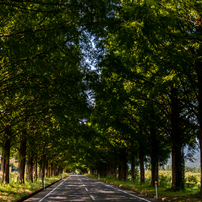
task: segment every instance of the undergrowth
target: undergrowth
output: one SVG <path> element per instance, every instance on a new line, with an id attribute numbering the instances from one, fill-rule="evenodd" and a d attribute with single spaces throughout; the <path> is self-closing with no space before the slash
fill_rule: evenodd
<path id="1" fill-rule="evenodd" d="M 10 183 L 8 184 L 4 184 L 0 183 L 0 201 L 3 202 L 13 202 L 18 200 L 42 188 L 43 188 L 41 178 L 39 178 L 32 183 L 32 182 L 25 181 L 25 184 L 21 184 L 18 182 L 17 181 L 17 174 L 15 173 L 11 173 L 10 178 Z M 52 177 L 46 177 L 45 180 L 45 186 L 52 184 L 52 183 L 61 179 L 61 176 L 56 176 Z M 64 176 L 62 177 L 66 177 L 69 175 L 66 173 L 62 175 Z"/>

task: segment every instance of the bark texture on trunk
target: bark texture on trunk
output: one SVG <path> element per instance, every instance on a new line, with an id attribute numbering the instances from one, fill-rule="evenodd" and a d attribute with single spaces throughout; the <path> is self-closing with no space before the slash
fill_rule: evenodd
<path id="1" fill-rule="evenodd" d="M 52 162 L 51 165 L 51 176 L 54 176 L 54 166 Z"/>
<path id="2" fill-rule="evenodd" d="M 202 166 L 202 128 L 200 127 L 199 133 L 199 137 L 200 149 L 200 165 Z M 202 167 L 201 168 L 200 181 L 201 183 L 200 194 L 202 197 Z"/>
<path id="3" fill-rule="evenodd" d="M 55 168 L 54 171 L 54 176 L 57 176 L 58 174 L 58 168 Z"/>
<path id="4" fill-rule="evenodd" d="M 42 163 L 40 161 L 39 166 L 39 178 L 42 178 Z"/>
<path id="5" fill-rule="evenodd" d="M 199 104 L 199 125 L 200 123 L 199 130 L 199 135 L 200 151 L 200 157 L 201 173 L 201 183 L 200 194 L 202 197 L 202 62 L 200 61 L 198 61 L 196 62 L 197 70 L 198 83 L 199 89 L 199 94 L 198 98 Z M 202 52 L 199 54 L 202 55 Z"/>
<path id="6" fill-rule="evenodd" d="M 19 154 L 18 169 L 18 177 L 17 177 L 20 183 L 20 184 L 24 183 L 25 170 L 26 154 L 26 137 L 24 136 L 25 132 L 24 132 L 23 136 L 22 136 L 20 145 Z"/>
<path id="7" fill-rule="evenodd" d="M 42 187 L 44 183 L 45 174 L 46 166 L 46 156 L 47 155 L 43 154 L 43 158 L 41 159 L 43 159 L 42 166 Z"/>
<path id="8" fill-rule="evenodd" d="M 200 194 L 202 197 L 202 62 L 200 57 L 202 56 L 202 47 L 200 44 L 199 50 L 197 50 L 196 54 L 197 58 L 195 62 L 196 69 L 198 82 L 198 86 L 199 90 L 198 95 L 199 111 L 198 113 L 199 125 L 199 134 L 200 150 L 200 155 L 201 163 L 200 161 L 201 167 L 201 183 Z M 196 29 L 196 31 L 200 36 L 202 33 L 202 27 L 200 26 L 199 25 Z"/>
<path id="9" fill-rule="evenodd" d="M 153 105 L 149 106 L 151 107 L 150 115 L 151 119 L 150 124 L 150 133 L 151 149 L 151 180 L 151 186 L 155 186 L 155 181 L 159 182 L 158 181 L 158 177 L 159 179 L 158 172 L 158 157 L 159 159 L 158 150 L 158 145 L 157 134 L 155 122 L 155 111 Z"/>
<path id="10" fill-rule="evenodd" d="M 46 159 L 45 170 L 45 177 L 48 177 L 49 173 L 49 168 L 48 161 Z"/>
<path id="11" fill-rule="evenodd" d="M 158 163 L 153 163 L 151 166 L 152 179 L 151 180 L 151 186 L 155 186 L 155 181 L 157 181 L 157 183 L 159 179 L 158 176 L 159 169 L 158 168 Z"/>
<path id="12" fill-rule="evenodd" d="M 113 165 L 108 165 L 107 168 L 107 176 L 113 176 Z"/>
<path id="13" fill-rule="evenodd" d="M 37 174 L 37 158 L 35 158 L 34 166 L 33 171 L 33 179 L 37 180 L 38 175 Z"/>
<path id="14" fill-rule="evenodd" d="M 152 176 L 151 182 L 151 186 L 155 186 L 155 181 L 159 182 L 158 181 L 159 176 L 158 173 L 159 173 L 158 170 L 158 150 L 156 136 L 151 130 L 151 178 Z"/>
<path id="15" fill-rule="evenodd" d="M 27 180 L 33 182 L 33 168 L 34 170 L 33 166 L 34 166 L 33 160 L 33 156 L 30 154 L 28 154 L 27 170 Z"/>
<path id="16" fill-rule="evenodd" d="M 106 177 L 107 175 L 107 165 L 103 163 L 102 163 L 99 168 L 100 177 Z"/>
<path id="17" fill-rule="evenodd" d="M 144 155 L 142 151 L 142 149 L 140 149 L 139 159 L 140 163 L 140 184 L 144 184 L 145 182 L 145 176 L 144 161 Z"/>
<path id="18" fill-rule="evenodd" d="M 116 157 L 114 154 L 113 161 L 113 176 L 116 180 L 117 178 L 117 162 Z"/>
<path id="19" fill-rule="evenodd" d="M 132 180 L 135 180 L 136 179 L 136 175 L 135 162 L 135 157 L 133 152 L 131 152 L 131 176 Z"/>
<path id="20" fill-rule="evenodd" d="M 94 174 L 94 169 L 92 168 L 90 168 L 90 174 Z"/>
<path id="21" fill-rule="evenodd" d="M 50 177 L 51 171 L 50 165 L 47 169 L 47 175 L 45 176 Z"/>
<path id="22" fill-rule="evenodd" d="M 107 167 L 107 176 L 113 176 L 116 180 L 117 176 L 117 167 L 116 160 L 116 156 L 115 155 L 111 157 L 109 161 L 109 164 L 105 167 Z"/>
<path id="23" fill-rule="evenodd" d="M 128 174 L 127 159 L 127 154 L 125 149 L 124 148 L 121 152 L 120 157 L 119 172 L 119 180 L 122 180 L 127 181 L 128 179 Z"/>
<path id="24" fill-rule="evenodd" d="M 172 87 L 171 90 L 171 109 L 172 107 L 171 122 L 172 127 L 171 134 L 172 154 L 172 184 L 171 188 L 175 190 L 185 189 L 184 188 L 184 171 L 182 147 L 181 137 L 180 124 L 180 108 L 178 98 L 178 89 L 174 87 Z"/>
<path id="25" fill-rule="evenodd" d="M 3 141 L 2 153 L 1 160 L 1 182 L 5 184 L 8 184 L 9 182 L 9 165 L 10 155 L 11 139 L 10 140 L 11 135 L 11 131 L 10 127 L 7 127 L 5 130 L 5 134 L 3 138 L 4 138 Z"/>

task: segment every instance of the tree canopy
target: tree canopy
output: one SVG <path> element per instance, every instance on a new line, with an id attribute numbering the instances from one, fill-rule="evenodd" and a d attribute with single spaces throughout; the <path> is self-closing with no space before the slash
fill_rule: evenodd
<path id="1" fill-rule="evenodd" d="M 67 169 L 96 170 L 102 175 L 112 175 L 116 178 L 118 169 L 120 179 L 127 180 L 128 163 L 131 164 L 132 178 L 135 179 L 135 167 L 139 166 L 141 178 L 140 182 L 144 184 L 144 162 L 150 164 L 152 175 L 151 186 L 158 178 L 158 167 L 164 163 L 172 152 L 172 186 L 173 190 L 184 189 L 184 161 L 185 157 L 183 149 L 188 146 L 190 151 L 188 157 L 192 156 L 199 139 L 201 149 L 202 135 L 202 78 L 201 59 L 202 55 L 201 46 L 201 2 L 197 0 L 171 0 L 167 1 L 139 0 L 129 0 L 125 1 L 113 0 L 90 1 L 80 0 L 53 0 L 33 1 L 0 1 L 0 39 L 0 99 L 0 129 L 1 133 L 0 142 L 2 150 L 2 182 L 9 183 L 8 172 L 10 151 L 14 150 L 19 156 L 19 182 L 24 183 L 24 176 L 23 172 L 25 165 L 24 159 L 28 159 L 29 165 L 38 164 L 42 171 L 43 177 L 47 168 Z"/>

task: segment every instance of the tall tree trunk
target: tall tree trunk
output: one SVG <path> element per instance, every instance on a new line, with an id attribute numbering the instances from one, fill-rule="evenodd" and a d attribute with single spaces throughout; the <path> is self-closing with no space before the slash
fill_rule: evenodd
<path id="1" fill-rule="evenodd" d="M 152 177 L 151 182 L 151 186 L 155 186 L 155 181 L 159 182 L 158 181 L 158 145 L 156 137 L 156 131 L 154 127 L 156 126 L 153 126 L 155 125 L 151 126 L 150 132 L 151 138 L 151 175 Z"/>
<path id="2" fill-rule="evenodd" d="M 107 168 L 107 176 L 112 176 L 113 174 L 113 166 L 112 165 L 108 165 Z"/>
<path id="3" fill-rule="evenodd" d="M 8 184 L 9 182 L 9 165 L 10 155 L 11 139 L 10 140 L 11 134 L 11 128 L 8 126 L 5 130 L 5 134 L 3 138 L 4 138 L 3 141 L 2 153 L 1 160 L 1 182 L 5 184 Z"/>
<path id="4" fill-rule="evenodd" d="M 49 168 L 48 161 L 46 159 L 45 166 L 45 177 L 48 177 L 49 172 Z"/>
<path id="5" fill-rule="evenodd" d="M 62 180 L 62 172 L 63 170 L 61 166 L 59 166 L 59 174 Z"/>
<path id="6" fill-rule="evenodd" d="M 51 171 L 51 169 L 50 165 L 48 165 L 47 170 L 47 175 L 45 176 L 50 177 L 51 173 L 50 175 Z"/>
<path id="7" fill-rule="evenodd" d="M 200 196 L 202 196 L 202 130 L 201 126 L 199 132 L 199 136 L 200 150 L 200 162 L 201 168 L 200 181 L 201 185 L 200 190 Z"/>
<path id="8" fill-rule="evenodd" d="M 37 157 L 35 157 L 34 165 L 33 172 L 33 179 L 37 180 L 38 175 L 37 174 Z"/>
<path id="9" fill-rule="evenodd" d="M 150 123 L 150 133 L 151 149 L 151 186 L 155 186 L 155 181 L 159 182 L 158 181 L 158 143 L 156 130 L 155 119 L 155 111 L 153 105 L 151 105 L 150 108 L 151 109 L 150 114 L 151 119 L 149 125 Z"/>
<path id="10" fill-rule="evenodd" d="M 199 94 L 198 98 L 199 106 L 199 134 L 200 150 L 200 156 L 201 172 L 201 183 L 200 194 L 202 197 L 202 62 L 200 61 L 198 61 L 196 62 L 197 70 L 198 83 L 199 89 Z M 200 54 L 199 52 L 199 55 L 202 55 L 202 50 Z"/>
<path id="11" fill-rule="evenodd" d="M 199 129 L 199 133 L 200 151 L 200 155 L 201 173 L 201 183 L 200 194 L 202 197 L 202 63 L 201 59 L 202 53 L 202 47 L 200 44 L 199 48 L 196 53 L 195 70 L 196 68 L 198 83 L 198 90 L 199 88 L 198 96 L 199 110 L 198 115 Z M 196 29 L 196 34 L 197 32 L 200 37 L 202 33 L 202 28 L 201 26 L 197 26 Z M 200 14 L 197 15 L 200 16 Z"/>
<path id="12" fill-rule="evenodd" d="M 144 155 L 141 147 L 140 150 L 139 158 L 140 164 L 140 184 L 144 184 L 145 182 L 145 177 L 144 162 Z"/>
<path id="13" fill-rule="evenodd" d="M 145 182 L 145 176 L 144 161 L 144 157 L 145 155 L 143 147 L 144 143 L 143 145 L 143 141 L 144 140 L 140 139 L 139 144 L 139 155 L 140 171 L 140 184 L 144 184 Z M 143 130 L 141 124 L 140 126 L 140 131 L 139 129 L 140 135 L 140 137 L 143 137 Z"/>
<path id="14" fill-rule="evenodd" d="M 94 174 L 94 169 L 92 168 L 90 168 L 90 174 Z"/>
<path id="15" fill-rule="evenodd" d="M 126 149 L 122 149 L 121 152 L 120 157 L 119 172 L 119 180 L 122 180 L 127 181 L 128 177 L 127 161 L 127 156 Z"/>
<path id="16" fill-rule="evenodd" d="M 151 186 L 155 186 L 155 181 L 159 182 L 158 181 L 158 173 L 159 171 L 158 166 L 158 162 L 154 163 L 152 163 L 151 166 L 152 179 L 151 180 Z"/>
<path id="17" fill-rule="evenodd" d="M 117 167 L 116 156 L 114 154 L 113 161 L 113 176 L 116 180 L 117 178 Z"/>
<path id="18" fill-rule="evenodd" d="M 180 126 L 180 108 L 178 98 L 178 89 L 174 87 L 172 87 L 171 90 L 171 106 L 172 110 L 171 121 L 172 128 L 171 133 L 172 155 L 172 184 L 171 188 L 175 190 L 185 189 L 184 188 L 184 175 L 183 177 L 184 172 L 183 170 L 184 168 L 182 160 L 183 160 L 182 147 Z"/>
<path id="19" fill-rule="evenodd" d="M 44 152 L 43 156 L 42 160 L 43 158 L 42 167 L 42 186 L 44 183 L 45 174 L 46 164 L 46 156 Z"/>
<path id="20" fill-rule="evenodd" d="M 27 169 L 28 173 L 27 171 L 27 180 L 33 182 L 33 164 L 34 166 L 33 161 L 33 156 L 30 154 L 28 154 L 28 158 Z"/>
<path id="21" fill-rule="evenodd" d="M 54 170 L 54 176 L 57 176 L 58 174 L 58 170 L 57 166 Z M 93 170 L 93 172 L 94 172 L 94 171 Z"/>
<path id="22" fill-rule="evenodd" d="M 136 175 L 135 162 L 135 157 L 133 152 L 131 152 L 131 176 L 132 180 L 135 180 L 136 179 Z"/>
<path id="23" fill-rule="evenodd" d="M 25 137 L 26 132 L 23 132 L 23 137 L 22 135 L 21 140 L 19 152 L 18 170 L 18 179 L 20 183 L 20 184 L 24 183 L 25 168 L 26 156 L 26 135 Z"/>
<path id="24" fill-rule="evenodd" d="M 103 163 L 100 165 L 100 171 L 99 169 L 100 173 L 100 177 L 106 177 L 107 173 L 107 165 Z M 94 172 L 94 171 L 93 170 L 93 172 Z"/>
<path id="25" fill-rule="evenodd" d="M 55 176 L 54 175 L 54 167 L 52 162 L 51 164 L 51 177 Z"/>
<path id="26" fill-rule="evenodd" d="M 116 160 L 114 156 L 111 156 L 109 162 L 107 166 L 107 176 L 111 176 L 116 177 L 116 164 L 115 166 L 116 162 L 115 160 Z"/>
<path id="27" fill-rule="evenodd" d="M 39 178 L 42 178 L 42 162 L 40 162 L 39 165 Z"/>

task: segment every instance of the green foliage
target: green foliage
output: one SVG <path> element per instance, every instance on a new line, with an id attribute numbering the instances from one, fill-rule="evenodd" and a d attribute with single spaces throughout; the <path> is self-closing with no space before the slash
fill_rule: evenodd
<path id="1" fill-rule="evenodd" d="M 199 4 L 191 1 L 176 3 L 176 1 L 163 2 L 145 1 L 123 1 L 121 5 L 121 12 L 118 13 L 117 18 L 121 21 L 118 26 L 109 28 L 107 36 L 102 40 L 106 51 L 103 60 L 99 63 L 100 71 L 100 79 L 95 87 L 96 101 L 95 110 L 93 116 L 93 123 L 97 124 L 99 129 L 111 144 L 110 149 L 117 152 L 117 148 L 126 148 L 129 157 L 132 152 L 138 157 L 140 148 L 144 147 L 144 155 L 151 156 L 151 148 L 156 148 L 155 159 L 150 161 L 158 161 L 160 165 L 164 165 L 174 145 L 180 152 L 187 144 L 194 150 L 197 144 L 196 139 L 198 132 L 198 125 L 200 121 L 198 118 L 198 108 L 200 100 L 197 100 L 200 87 L 196 81 L 200 80 L 197 76 L 196 61 L 193 56 L 194 54 L 197 59 L 201 43 L 201 32 L 195 26 L 195 22 L 198 11 L 194 5 Z M 178 144 L 172 141 L 177 138 L 173 135 L 175 120 L 174 122 L 173 115 L 176 110 L 172 109 L 173 99 L 172 88 L 177 89 L 178 93 L 175 99 L 177 103 L 179 112 L 179 123 L 177 123 L 179 139 Z M 180 175 L 173 175 L 179 177 L 184 178 Z"/>
<path id="2" fill-rule="evenodd" d="M 32 182 L 34 183 L 29 182 L 25 182 L 25 184 L 21 184 L 13 180 L 18 176 L 14 176 L 15 174 L 16 173 L 11 173 L 11 183 L 6 185 L 2 184 L 0 184 L 0 191 L 4 194 L 0 194 L 0 199 L 2 202 L 11 201 L 15 201 L 20 199 L 24 197 L 29 195 L 29 194 L 38 190 L 41 188 L 42 188 L 41 185 L 42 184 L 41 179 L 37 179 L 39 180 Z M 57 181 L 61 179 L 61 176 L 54 176 L 56 177 L 46 178 L 46 185 L 52 184 L 52 183 Z M 66 177 L 70 174 L 65 173 L 63 177 Z"/>
<path id="3" fill-rule="evenodd" d="M 0 52 L 0 78 L 1 82 L 0 93 L 0 107 L 1 111 L 0 116 L 1 119 L 0 128 L 1 135 L 0 140 L 0 147 L 3 147 L 3 141 L 7 138 L 4 131 L 8 125 L 11 127 L 12 135 L 10 134 L 12 155 L 16 155 L 20 143 L 23 138 L 27 139 L 27 151 L 35 160 L 37 156 L 38 163 L 45 163 L 42 157 L 46 156 L 47 162 L 64 168 L 70 166 L 67 164 L 73 164 L 80 159 L 82 155 L 75 159 L 74 155 L 81 144 L 83 140 L 90 138 L 88 126 L 85 126 L 82 122 L 87 120 L 92 109 L 88 100 L 89 83 L 92 82 L 89 78 L 93 73 L 88 70 L 89 67 L 85 61 L 86 57 L 85 51 L 90 53 L 90 47 L 84 45 L 91 43 L 90 35 L 94 35 L 100 37 L 103 35 L 103 24 L 115 18 L 105 18 L 108 12 L 115 8 L 111 1 L 93 1 L 93 5 L 91 1 L 59 1 L 45 0 L 43 3 L 22 1 L 17 3 L 10 1 L 2 1 L 0 6 L 1 10 L 0 15 L 1 20 L 0 35 L 1 39 Z M 77 165 L 77 167 L 86 167 L 86 165 Z M 80 149 L 79 155 L 82 149 L 89 146 L 87 145 Z M 26 131 L 26 135 L 22 131 Z"/>
<path id="4" fill-rule="evenodd" d="M 165 187 L 169 188 L 171 185 L 172 180 L 172 176 L 170 172 L 162 172 L 159 176 L 159 186 L 164 187 Z"/>
<path id="5" fill-rule="evenodd" d="M 128 163 L 142 152 L 144 156 L 151 156 L 149 164 L 157 162 L 161 165 L 165 164 L 174 145 L 180 150 L 187 145 L 194 150 L 197 144 L 196 139 L 199 133 L 198 127 L 201 123 L 201 88 L 200 83 L 201 51 L 201 6 L 199 1 L 158 1 L 144 0 L 136 1 L 100 0 L 90 1 L 80 0 L 60 1 L 46 0 L 42 3 L 27 1 L 2 1 L 0 5 L 1 32 L 0 59 L 0 134 L 0 147 L 4 149 L 4 140 L 11 139 L 12 156 L 15 156 L 20 144 L 23 139 L 27 139 L 27 152 L 38 159 L 38 163 L 46 162 L 70 169 L 97 169 L 121 163 L 123 150 Z M 179 106 L 179 124 L 179 140 L 177 145 L 173 144 L 173 114 L 171 89 L 177 89 L 176 101 Z M 99 72 L 93 72 L 89 70 L 88 60 L 92 60 L 92 64 L 98 68 Z M 168 176 L 161 176 L 162 186 L 166 187 L 170 182 Z M 93 95 L 93 104 L 87 98 L 90 91 Z M 150 182 L 151 178 L 147 177 L 146 184 Z M 185 167 L 185 171 L 191 171 L 189 167 Z M 6 134 L 8 128 L 12 131 Z M 169 166 L 165 170 L 172 170 Z M 139 164 L 135 159 L 135 165 Z"/>
<path id="6" fill-rule="evenodd" d="M 193 175 L 189 175 L 186 179 L 187 182 L 197 184 L 198 182 L 197 177 Z"/>

